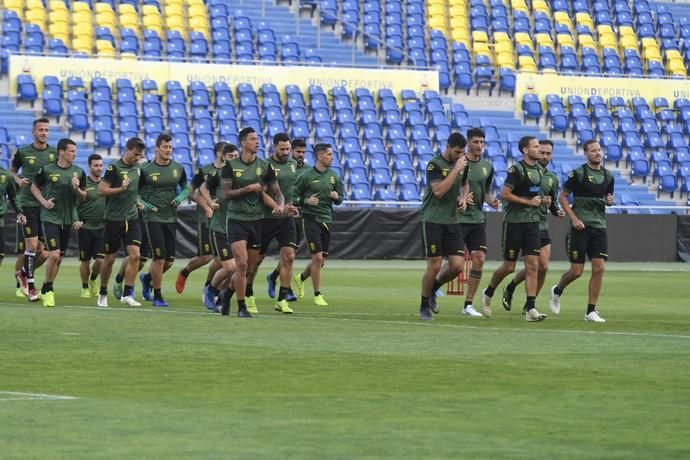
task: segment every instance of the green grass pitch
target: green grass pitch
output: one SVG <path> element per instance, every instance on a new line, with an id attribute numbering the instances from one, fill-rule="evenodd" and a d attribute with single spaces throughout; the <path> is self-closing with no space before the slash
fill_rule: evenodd
<path id="1" fill-rule="evenodd" d="M 57 308 L 47 309 L 14 297 L 13 260 L 8 257 L 0 270 L 0 459 L 190 458 L 219 459 L 482 458 L 620 458 L 690 458 L 690 268 L 682 264 L 610 264 L 599 308 L 607 324 L 584 323 L 586 277 L 565 290 L 561 315 L 528 325 L 519 314 L 525 291 L 518 289 L 514 311 L 505 313 L 496 297 L 492 319 L 462 318 L 460 297 L 440 297 L 441 312 L 430 325 L 417 320 L 422 261 L 331 261 L 324 272 L 323 291 L 330 307 L 311 306 L 311 286 L 291 317 L 277 314 L 265 292 L 265 276 L 273 261 L 263 266 L 254 286 L 261 313 L 254 319 L 223 318 L 206 312 L 200 304 L 201 271 L 191 274 L 185 295 L 177 296 L 172 285 L 181 260 L 167 276 L 163 292 L 172 306 L 165 310 L 121 308 L 111 297 L 109 310 L 95 309 L 95 299 L 81 300 L 76 261 L 66 260 L 56 283 Z M 564 264 L 554 264 L 546 282 L 549 288 L 561 274 Z M 539 309 L 550 314 L 546 294 L 537 299 Z"/>

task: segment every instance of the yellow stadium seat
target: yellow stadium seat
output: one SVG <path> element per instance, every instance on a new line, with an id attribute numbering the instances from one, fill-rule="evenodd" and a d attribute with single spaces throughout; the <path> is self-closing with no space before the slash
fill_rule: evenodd
<path id="1" fill-rule="evenodd" d="M 512 57 L 502 56 L 498 56 L 497 59 L 496 65 L 500 68 L 509 68 L 514 70 L 515 69 L 515 65 L 514 61 Z"/>
<path id="2" fill-rule="evenodd" d="M 60 38 L 55 35 L 65 36 L 69 36 L 69 27 L 67 21 L 60 21 L 58 22 L 51 22 L 48 29 L 50 34 L 53 38 Z"/>
<path id="3" fill-rule="evenodd" d="M 532 5 L 533 10 L 536 12 L 542 12 L 548 14 L 546 15 L 550 15 L 550 10 L 548 5 L 545 0 L 533 0 Z"/>
<path id="4" fill-rule="evenodd" d="M 631 37 L 627 36 L 621 38 L 619 43 L 622 50 L 623 49 L 631 49 L 638 50 L 637 41 L 637 40 Z"/>
<path id="5" fill-rule="evenodd" d="M 464 6 L 453 6 L 449 8 L 449 14 L 451 18 L 459 18 L 457 17 L 466 18 L 467 16 L 467 8 Z"/>
<path id="6" fill-rule="evenodd" d="M 120 53 L 120 58 L 123 60 L 135 60 L 137 59 L 137 55 L 133 53 L 127 52 L 123 53 Z"/>
<path id="7" fill-rule="evenodd" d="M 109 29 L 114 29 L 117 22 L 115 15 L 111 12 L 102 12 L 96 14 L 95 18 L 97 26 L 111 28 Z"/>
<path id="8" fill-rule="evenodd" d="M 92 41 L 89 37 L 75 37 L 72 43 L 72 47 L 75 51 L 84 53 L 91 54 L 93 50 Z"/>
<path id="9" fill-rule="evenodd" d="M 505 32 L 498 31 L 500 32 L 494 32 L 493 36 L 494 40 L 495 43 L 504 42 L 511 42 L 511 39 L 509 35 Z"/>
<path id="10" fill-rule="evenodd" d="M 93 38 L 93 28 L 90 24 L 80 23 L 78 24 L 74 24 L 72 28 L 72 35 L 75 37 L 88 37 Z"/>
<path id="11" fill-rule="evenodd" d="M 132 14 L 137 15 L 137 11 L 135 7 L 131 4 L 127 3 L 120 3 L 118 6 L 117 10 L 119 14 Z"/>
<path id="12" fill-rule="evenodd" d="M 26 0 L 25 5 L 26 10 L 30 9 L 45 9 L 45 7 L 42 0 Z"/>
<path id="13" fill-rule="evenodd" d="M 469 25 L 467 18 L 461 17 L 457 17 L 455 18 L 451 17 L 450 20 L 450 24 L 451 30 L 455 29 L 456 28 L 467 29 Z"/>
<path id="14" fill-rule="evenodd" d="M 80 11 L 78 12 L 73 12 L 71 16 L 71 22 L 74 24 L 86 23 L 91 24 L 92 18 L 92 16 L 90 12 L 84 11 Z"/>
<path id="15" fill-rule="evenodd" d="M 528 14 L 530 13 L 528 8 L 524 0 L 511 0 L 512 9 L 515 11 L 522 11 Z"/>
<path id="16" fill-rule="evenodd" d="M 518 56 L 518 63 L 520 71 L 529 72 L 536 72 L 537 68 L 536 64 L 534 60 L 531 56 L 523 56 Z"/>
<path id="17" fill-rule="evenodd" d="M 557 37 L 557 41 L 559 46 L 569 46 L 574 48 L 575 44 L 573 39 L 571 35 L 567 34 L 558 34 Z"/>
<path id="18" fill-rule="evenodd" d="M 96 40 L 96 48 L 99 53 L 100 51 L 101 50 L 114 49 L 112 43 L 108 40 Z"/>
<path id="19" fill-rule="evenodd" d="M 620 37 L 627 36 L 636 36 L 634 29 L 630 26 L 619 26 L 618 32 Z"/>
<path id="20" fill-rule="evenodd" d="M 446 22 L 445 18 L 435 17 L 433 17 L 429 19 L 429 27 L 433 30 L 440 30 L 445 32 L 446 30 Z"/>
<path id="21" fill-rule="evenodd" d="M 453 7 L 458 6 L 467 7 L 467 0 L 449 0 L 449 7 Z M 505 4 L 505 0 L 504 1 L 504 6 Z"/>
<path id="22" fill-rule="evenodd" d="M 119 19 L 120 27 L 125 28 L 138 29 L 139 19 L 138 15 L 126 14 L 120 14 Z"/>
<path id="23" fill-rule="evenodd" d="M 616 36 L 610 35 L 599 36 L 599 44 L 603 50 L 603 48 L 611 48 L 618 49 L 618 42 L 615 37 Z"/>
<path id="24" fill-rule="evenodd" d="M 580 34 L 578 37 L 578 42 L 581 47 L 596 48 L 596 45 L 594 40 L 592 36 L 587 34 Z"/>
<path id="25" fill-rule="evenodd" d="M 72 12 L 78 12 L 82 11 L 91 12 L 91 7 L 90 9 L 89 3 L 81 1 L 76 1 L 72 3 Z"/>
<path id="26" fill-rule="evenodd" d="M 481 42 L 488 43 L 488 36 L 486 32 L 480 30 L 476 30 L 472 32 L 472 38 L 474 42 Z"/>
<path id="27" fill-rule="evenodd" d="M 570 17 L 569 14 L 563 11 L 558 11 L 554 12 L 554 22 L 560 24 L 565 24 L 572 30 L 573 25 Z"/>
<path id="28" fill-rule="evenodd" d="M 476 54 L 491 55 L 491 53 L 488 44 L 483 42 L 474 42 L 473 45 L 473 49 L 475 53 Z"/>
<path id="29" fill-rule="evenodd" d="M 175 15 L 184 16 L 184 11 L 181 3 L 174 3 L 170 4 L 166 4 L 165 8 L 164 9 L 164 14 L 167 16 Z"/>
<path id="30" fill-rule="evenodd" d="M 161 14 L 159 10 L 155 5 L 150 5 L 146 4 L 142 6 L 142 12 L 143 16 L 149 16 L 151 15 L 156 16 L 160 16 Z"/>
<path id="31" fill-rule="evenodd" d="M 464 31 L 453 29 L 451 32 L 452 41 L 463 44 L 468 48 L 470 47 L 470 39 L 466 31 Z"/>
<path id="32" fill-rule="evenodd" d="M 157 30 L 162 28 L 162 20 L 160 16 L 145 15 L 142 20 L 143 25 L 145 29 L 152 29 Z"/>
<path id="33" fill-rule="evenodd" d="M 188 23 L 189 21 L 189 28 L 196 31 L 204 32 L 207 36 L 209 29 L 208 21 L 206 18 L 194 17 L 190 17 Z"/>
<path id="34" fill-rule="evenodd" d="M 25 18 L 28 23 L 35 24 L 41 26 L 41 30 L 45 30 L 45 25 L 47 17 L 46 11 L 43 9 L 32 9 L 26 11 Z"/>
<path id="35" fill-rule="evenodd" d="M 642 37 L 641 41 L 643 48 L 651 47 L 658 48 L 658 46 L 657 42 L 655 38 L 646 37 Z"/>
<path id="36" fill-rule="evenodd" d="M 550 34 L 544 33 L 538 33 L 535 35 L 535 39 L 538 46 L 549 46 L 553 48 L 554 44 Z"/>
<path id="37" fill-rule="evenodd" d="M 97 13 L 110 12 L 114 14 L 115 12 L 112 7 L 109 3 L 101 2 L 95 3 L 94 10 Z"/>
<path id="38" fill-rule="evenodd" d="M 206 5 L 203 0 L 187 0 L 188 7 L 189 6 L 201 6 L 206 7 Z M 436 0 L 436 4 L 437 3 L 445 4 L 447 0 Z"/>
<path id="39" fill-rule="evenodd" d="M 437 4 L 435 5 L 429 5 L 427 9 L 427 15 L 428 17 L 437 16 L 445 16 L 446 14 L 446 10 L 445 5 Z M 191 12 L 192 8 L 190 6 L 189 10 L 191 14 Z"/>
<path id="40" fill-rule="evenodd" d="M 578 12 L 575 17 L 576 19 L 576 23 L 577 25 L 586 26 L 591 29 L 593 30 L 594 28 L 594 24 L 592 18 L 588 12 Z"/>
<path id="41" fill-rule="evenodd" d="M 67 10 L 54 10 L 49 13 L 49 21 L 52 25 L 52 23 L 70 23 L 70 18 L 69 14 Z"/>
<path id="42" fill-rule="evenodd" d="M 64 1 L 62 0 L 50 0 L 48 4 L 50 12 L 51 11 L 56 11 L 58 10 L 67 11 L 67 8 Z"/>

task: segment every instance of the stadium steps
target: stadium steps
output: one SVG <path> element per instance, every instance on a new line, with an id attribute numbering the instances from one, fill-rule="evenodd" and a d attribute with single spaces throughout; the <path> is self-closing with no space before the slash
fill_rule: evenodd
<path id="1" fill-rule="evenodd" d="M 335 35 L 329 26 L 321 28 L 320 41 L 320 47 L 317 47 L 317 40 L 318 26 L 313 25 L 311 17 L 307 14 L 304 18 L 299 18 L 290 9 L 287 3 L 277 5 L 270 1 L 265 1 L 265 15 L 262 15 L 262 1 L 227 0 L 227 4 L 231 13 L 238 9 L 246 12 L 251 19 L 253 27 L 260 21 L 265 21 L 271 25 L 278 41 L 285 35 L 295 36 L 299 40 L 301 54 L 308 48 L 319 49 L 323 63 L 340 65 L 352 63 L 352 45 L 346 43 Z M 379 64 L 377 58 L 365 55 L 362 49 L 358 47 L 355 51 L 355 64 L 361 66 L 375 66 Z M 300 32 L 298 36 L 296 33 L 298 20 Z"/>

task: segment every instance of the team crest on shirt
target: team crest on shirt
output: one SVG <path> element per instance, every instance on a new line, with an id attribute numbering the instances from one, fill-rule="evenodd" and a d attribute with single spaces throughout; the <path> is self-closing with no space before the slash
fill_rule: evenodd
<path id="1" fill-rule="evenodd" d="M 257 167 L 256 171 L 256 175 L 259 176 L 261 176 L 263 173 L 263 169 L 261 167 Z"/>
<path id="2" fill-rule="evenodd" d="M 1 177 L 0 175 L 0 183 L 5 184 L 7 179 L 6 175 L 2 175 Z"/>
<path id="3" fill-rule="evenodd" d="M 50 180 L 53 182 L 57 182 L 59 178 L 59 175 L 55 174 L 51 174 L 53 175 L 50 175 Z"/>
<path id="4" fill-rule="evenodd" d="M 178 171 L 176 169 L 174 170 L 173 171 L 173 177 L 175 177 L 175 179 L 178 175 Z"/>
<path id="5" fill-rule="evenodd" d="M 482 166 L 482 174 L 483 176 L 487 176 L 488 175 L 488 171 L 486 167 L 484 166 Z"/>
<path id="6" fill-rule="evenodd" d="M 429 163 L 427 166 L 427 171 L 433 171 L 434 169 L 435 168 L 433 163 Z"/>
<path id="7" fill-rule="evenodd" d="M 29 158 L 28 161 L 29 164 L 32 165 L 35 163 L 35 159 L 31 158 Z"/>
<path id="8" fill-rule="evenodd" d="M 573 259 L 577 259 L 579 254 L 578 255 L 578 251 L 572 251 L 572 257 Z"/>
<path id="9" fill-rule="evenodd" d="M 291 170 L 294 174 L 296 172 L 296 168 L 294 164 L 292 164 L 293 165 L 290 165 Z"/>
<path id="10" fill-rule="evenodd" d="M 336 177 L 332 176 L 330 178 L 330 182 L 333 186 L 335 183 L 335 178 Z"/>
<path id="11" fill-rule="evenodd" d="M 508 169 L 508 173 L 514 173 L 516 170 L 514 166 L 512 166 Z"/>
<path id="12" fill-rule="evenodd" d="M 441 175 L 444 177 L 448 176 L 449 172 L 449 170 L 447 169 L 443 169 Z"/>
<path id="13" fill-rule="evenodd" d="M 588 177 L 588 181 L 591 183 L 594 183 L 594 180 L 593 176 L 589 175 L 586 177 Z"/>
<path id="14" fill-rule="evenodd" d="M 55 158 L 54 154 L 50 153 L 48 157 L 50 162 L 54 161 Z"/>
<path id="15" fill-rule="evenodd" d="M 242 171 L 236 171 L 235 174 L 235 176 L 239 178 L 240 177 L 242 176 Z"/>

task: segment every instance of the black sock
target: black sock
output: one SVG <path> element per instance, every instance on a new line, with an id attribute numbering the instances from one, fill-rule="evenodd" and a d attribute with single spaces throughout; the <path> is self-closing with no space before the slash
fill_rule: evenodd
<path id="1" fill-rule="evenodd" d="M 124 279 L 124 275 L 118 273 L 115 278 L 115 282 L 118 284 L 120 284 L 122 283 Z"/>
<path id="2" fill-rule="evenodd" d="M 44 294 L 48 292 L 47 285 L 47 284 L 48 283 L 44 282 L 41 289 L 41 294 Z"/>
<path id="3" fill-rule="evenodd" d="M 219 290 L 212 285 L 209 285 L 207 291 L 213 295 L 213 296 L 217 296 L 219 292 Z"/>
<path id="4" fill-rule="evenodd" d="M 484 294 L 489 297 L 493 297 L 495 290 L 495 288 L 490 286 L 489 286 L 485 289 Z"/>
<path id="5" fill-rule="evenodd" d="M 34 271 L 36 256 L 35 252 L 25 251 L 24 256 L 25 254 L 23 271 L 29 281 L 32 282 L 34 281 Z"/>
<path id="6" fill-rule="evenodd" d="M 436 280 L 434 280 L 432 287 L 432 296 L 435 295 L 436 291 L 438 291 L 442 285 Z"/>
<path id="7" fill-rule="evenodd" d="M 269 276 L 270 280 L 274 282 L 278 279 L 279 275 L 279 271 L 278 270 L 273 270 Z"/>
<path id="8" fill-rule="evenodd" d="M 524 308 L 525 311 L 528 311 L 534 308 L 535 308 L 535 306 L 536 296 L 527 296 Z"/>
<path id="9" fill-rule="evenodd" d="M 237 301 L 238 305 L 238 310 L 246 310 L 246 302 L 243 298 L 242 300 L 238 299 Z"/>
<path id="10" fill-rule="evenodd" d="M 212 281 L 207 279 L 205 282 L 204 286 L 206 287 L 210 286 L 211 282 Z"/>
<path id="11" fill-rule="evenodd" d="M 321 295 L 321 291 L 314 291 L 314 295 L 315 297 Z"/>
<path id="12" fill-rule="evenodd" d="M 464 304 L 464 308 L 466 308 L 474 303 L 473 302 L 472 300 L 465 300 Z"/>
<path id="13" fill-rule="evenodd" d="M 161 291 L 160 287 L 159 289 L 155 289 L 154 287 L 154 300 L 163 300 Z"/>
<path id="14" fill-rule="evenodd" d="M 253 284 L 247 284 L 245 293 L 246 297 L 253 297 L 254 293 L 253 292 Z"/>
<path id="15" fill-rule="evenodd" d="M 94 281 L 98 278 L 98 276 L 101 274 L 97 272 L 93 272 L 90 276 L 89 280 Z"/>
<path id="16" fill-rule="evenodd" d="M 150 284 L 152 280 L 150 273 L 145 273 L 142 279 L 142 280 L 145 284 L 146 283 Z"/>
<path id="17" fill-rule="evenodd" d="M 183 268 L 180 273 L 184 278 L 187 278 L 189 276 L 190 272 L 185 268 Z"/>
<path id="18" fill-rule="evenodd" d="M 133 286 L 127 285 L 125 285 L 124 288 L 123 293 L 123 297 L 130 296 L 132 296 L 133 292 Z"/>
<path id="19" fill-rule="evenodd" d="M 221 296 L 222 306 L 226 308 L 229 308 L 231 299 L 235 292 L 235 291 L 229 288 L 225 288 L 221 293 Z"/>
<path id="20" fill-rule="evenodd" d="M 88 287 L 88 283 L 82 283 L 82 288 L 84 289 L 88 289 L 89 285 Z"/>
<path id="21" fill-rule="evenodd" d="M 507 286 L 506 287 L 507 292 L 512 295 L 514 292 L 517 285 L 511 280 Z"/>
<path id="22" fill-rule="evenodd" d="M 555 295 L 561 296 L 563 293 L 564 289 L 559 288 L 558 284 L 557 286 L 555 286 L 553 291 Z"/>
<path id="23" fill-rule="evenodd" d="M 428 297 L 422 296 L 421 299 L 420 309 L 428 309 L 429 307 L 429 301 Z"/>
<path id="24" fill-rule="evenodd" d="M 20 287 L 20 283 L 18 279 L 16 279 L 16 288 L 19 288 Z"/>
<path id="25" fill-rule="evenodd" d="M 588 314 L 596 310 L 596 305 L 594 304 L 588 304 L 587 309 L 587 314 Z"/>
<path id="26" fill-rule="evenodd" d="M 103 286 L 101 286 L 99 292 L 100 295 L 104 295 L 107 296 L 107 287 Z"/>
<path id="27" fill-rule="evenodd" d="M 302 272 L 300 275 L 300 279 L 303 281 L 307 279 L 306 278 Z"/>
<path id="28" fill-rule="evenodd" d="M 289 292 L 289 288 L 283 287 L 279 287 L 278 301 L 280 301 L 284 300 Z"/>

